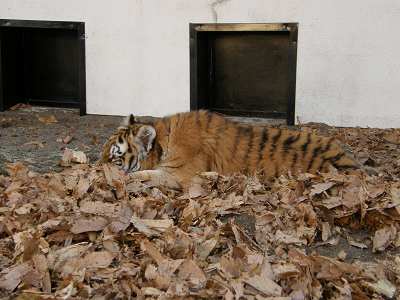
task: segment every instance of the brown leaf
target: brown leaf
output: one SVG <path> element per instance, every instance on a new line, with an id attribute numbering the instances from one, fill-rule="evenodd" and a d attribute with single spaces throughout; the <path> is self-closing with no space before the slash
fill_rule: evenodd
<path id="1" fill-rule="evenodd" d="M 279 264 L 273 265 L 272 269 L 275 276 L 275 277 L 280 278 L 287 278 L 288 276 L 292 276 L 300 273 L 298 269 L 295 265 L 288 263 L 284 264 Z"/>
<path id="2" fill-rule="evenodd" d="M 31 145 L 38 146 L 40 148 L 44 148 L 44 144 L 42 142 L 36 141 L 32 141 L 30 142 L 24 143 L 23 146 L 27 146 Z"/>
<path id="3" fill-rule="evenodd" d="M 111 203 L 100 201 L 95 201 L 85 200 L 87 201 L 82 201 L 80 204 L 80 211 L 87 214 L 91 214 L 100 216 L 113 217 L 118 217 L 121 212 L 121 205 L 118 203 Z"/>
<path id="4" fill-rule="evenodd" d="M 75 193 L 76 197 L 80 198 L 85 195 L 88 190 L 90 186 L 90 182 L 89 179 L 82 176 L 79 179 L 78 183 L 75 189 Z"/>
<path id="5" fill-rule="evenodd" d="M 13 291 L 19 284 L 24 276 L 33 270 L 31 265 L 28 261 L 24 263 L 15 265 L 1 271 L 0 276 L 0 288 L 10 291 Z"/>
<path id="6" fill-rule="evenodd" d="M 189 187 L 188 192 L 190 198 L 197 198 L 202 196 L 206 194 L 205 190 L 202 188 L 201 184 L 197 183 L 194 183 Z"/>
<path id="7" fill-rule="evenodd" d="M 391 282 L 386 279 L 380 279 L 375 283 L 371 283 L 367 282 L 366 285 L 377 293 L 385 296 L 391 299 L 393 298 L 396 292 L 396 286 L 394 286 Z"/>
<path id="8" fill-rule="evenodd" d="M 88 253 L 88 254 L 82 258 L 80 263 L 81 267 L 90 268 L 105 268 L 109 266 L 113 260 L 115 256 L 114 254 L 107 251 L 99 251 L 97 252 Z"/>
<path id="9" fill-rule="evenodd" d="M 330 226 L 328 222 L 322 222 L 322 241 L 324 241 L 324 242 L 328 240 L 329 239 L 331 235 L 331 231 Z"/>
<path id="10" fill-rule="evenodd" d="M 96 216 L 96 217 L 85 218 L 83 217 L 76 219 L 73 224 L 70 230 L 73 234 L 77 234 L 85 232 L 95 231 L 99 231 L 103 230 L 108 224 L 109 222 L 106 218 Z"/>
<path id="11" fill-rule="evenodd" d="M 56 123 L 58 122 L 54 115 L 50 115 L 48 116 L 38 116 L 38 120 L 43 123 L 48 125 L 49 124 Z"/>
<path id="12" fill-rule="evenodd" d="M 142 250 L 143 251 L 147 252 L 148 255 L 159 265 L 163 263 L 166 259 L 157 249 L 153 243 L 147 240 L 142 240 L 140 246 Z"/>
<path id="13" fill-rule="evenodd" d="M 173 221 L 170 219 L 159 220 L 145 219 L 140 219 L 136 217 L 132 217 L 131 222 L 135 227 L 138 231 L 144 234 L 149 237 L 152 236 L 157 236 L 173 226 Z"/>
<path id="14" fill-rule="evenodd" d="M 64 149 L 63 155 L 61 159 L 60 164 L 61 166 L 66 167 L 71 166 L 71 163 L 75 163 L 84 164 L 88 163 L 89 161 L 85 153 L 81 151 L 77 151 L 66 148 L 67 149 Z"/>
<path id="15" fill-rule="evenodd" d="M 319 194 L 323 193 L 323 192 L 328 190 L 336 184 L 335 182 L 324 182 L 326 183 L 322 183 L 314 184 L 311 189 L 310 196 L 311 197 L 312 197 Z"/>
<path id="16" fill-rule="evenodd" d="M 184 261 L 181 265 L 179 269 L 178 276 L 181 280 L 187 280 L 189 283 L 191 287 L 198 289 L 204 287 L 205 283 L 206 283 L 207 279 L 203 271 L 195 262 L 195 261 L 189 259 Z"/>
<path id="17" fill-rule="evenodd" d="M 61 248 L 57 250 L 51 250 L 47 258 L 49 268 L 58 272 L 65 272 L 65 269 L 71 270 L 71 268 L 67 265 L 74 261 L 78 262 L 80 258 L 84 253 L 88 251 L 89 246 L 88 243 L 83 243 L 79 244 L 76 244 Z"/>
<path id="18" fill-rule="evenodd" d="M 196 253 L 198 257 L 200 260 L 204 260 L 209 256 L 211 252 L 215 247 L 218 243 L 219 239 L 219 237 L 216 237 L 209 239 L 197 245 L 196 249 Z"/>
<path id="19" fill-rule="evenodd" d="M 394 131 L 389 131 L 391 132 L 386 132 L 383 137 L 383 138 L 386 142 L 398 145 L 400 145 L 400 135 L 399 133 Z"/>
<path id="20" fill-rule="evenodd" d="M 9 110 L 14 111 L 22 109 L 28 109 L 32 107 L 31 105 L 24 103 L 18 103 L 9 108 Z"/>
<path id="21" fill-rule="evenodd" d="M 41 281 L 42 288 L 45 293 L 51 293 L 51 281 L 50 274 L 48 269 L 48 265 L 46 257 L 42 254 L 37 254 L 33 256 L 33 261 L 35 268 L 39 272 Z"/>
<path id="22" fill-rule="evenodd" d="M 267 296 L 281 296 L 282 294 L 282 288 L 276 283 L 270 279 L 259 275 L 255 275 L 255 276 L 245 279 L 244 278 L 244 282 L 263 294 Z"/>
<path id="23" fill-rule="evenodd" d="M 280 230 L 278 230 L 275 235 L 276 240 L 279 242 L 286 244 L 305 244 L 307 243 L 306 240 L 300 239 L 292 235 L 287 234 L 283 232 Z"/>
<path id="24" fill-rule="evenodd" d="M 73 137 L 72 135 L 68 135 L 62 139 L 62 141 L 64 144 L 68 144 L 72 141 Z"/>
<path id="25" fill-rule="evenodd" d="M 385 250 L 396 236 L 397 231 L 395 227 L 389 226 L 387 226 L 383 228 L 376 231 L 373 240 L 373 252 L 381 251 Z"/>

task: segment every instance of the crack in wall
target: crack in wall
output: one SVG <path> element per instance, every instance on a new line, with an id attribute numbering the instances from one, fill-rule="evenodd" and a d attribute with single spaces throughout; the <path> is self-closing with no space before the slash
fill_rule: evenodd
<path id="1" fill-rule="evenodd" d="M 214 21 L 216 24 L 218 21 L 218 16 L 217 7 L 227 2 L 228 2 L 232 0 L 214 0 L 210 5 Z"/>

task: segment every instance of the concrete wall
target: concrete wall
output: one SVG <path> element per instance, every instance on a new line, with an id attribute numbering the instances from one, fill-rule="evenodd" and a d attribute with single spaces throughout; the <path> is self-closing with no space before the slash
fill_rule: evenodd
<path id="1" fill-rule="evenodd" d="M 297 83 L 296 115 L 301 122 L 314 121 L 343 126 L 400 127 L 400 40 L 397 33 L 400 23 L 400 0 L 394 0 L 215 0 L 0 0 L 0 18 L 78 21 L 86 21 L 87 89 L 87 112 L 93 114 L 106 114 L 125 115 L 130 112 L 141 115 L 163 115 L 189 109 L 189 22 L 299 22 L 298 64 Z"/>

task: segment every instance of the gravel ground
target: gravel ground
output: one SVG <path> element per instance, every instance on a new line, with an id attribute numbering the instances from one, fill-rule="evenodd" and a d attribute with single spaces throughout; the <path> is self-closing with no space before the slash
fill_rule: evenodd
<path id="1" fill-rule="evenodd" d="M 107 137 L 114 131 L 121 121 L 122 117 L 92 115 L 80 116 L 78 110 L 74 109 L 62 109 L 34 107 L 12 111 L 8 111 L 0 113 L 0 173 L 4 173 L 5 164 L 11 162 L 22 162 L 27 165 L 33 170 L 40 173 L 52 171 L 58 171 L 61 169 L 58 163 L 65 147 L 83 151 L 87 154 L 91 162 L 98 160 L 100 150 Z M 62 140 L 66 139 L 68 136 L 72 138 L 70 142 L 66 144 Z M 50 123 L 53 115 L 56 121 L 56 123 Z"/>

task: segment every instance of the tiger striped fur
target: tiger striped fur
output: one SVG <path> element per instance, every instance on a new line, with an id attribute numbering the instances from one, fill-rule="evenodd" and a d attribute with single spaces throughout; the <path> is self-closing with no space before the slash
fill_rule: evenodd
<path id="1" fill-rule="evenodd" d="M 323 137 L 313 133 L 300 131 L 262 126 L 240 124 L 227 119 L 221 115 L 202 110 L 177 114 L 159 119 L 149 124 L 137 123 L 132 115 L 126 124 L 118 129 L 110 138 L 104 146 L 102 157 L 103 162 L 113 161 L 120 164 L 126 172 L 134 172 L 135 177 L 144 180 L 151 180 L 166 183 L 175 187 L 186 187 L 197 173 L 207 171 L 215 171 L 224 175 L 240 172 L 247 174 L 259 173 L 266 179 L 276 177 L 289 171 L 293 173 L 304 172 L 314 173 L 326 171 L 330 165 L 338 168 L 345 167 L 359 168 L 359 163 L 347 153 L 343 149 L 333 138 Z"/>

